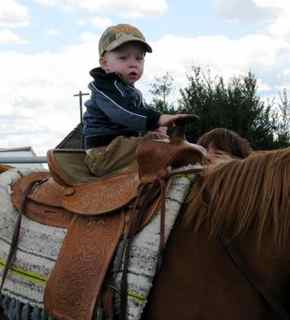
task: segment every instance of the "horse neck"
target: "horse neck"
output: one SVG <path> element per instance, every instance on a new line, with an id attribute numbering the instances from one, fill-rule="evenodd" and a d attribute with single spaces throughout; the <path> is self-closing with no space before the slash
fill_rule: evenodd
<path id="1" fill-rule="evenodd" d="M 248 285 L 241 272 L 237 270 L 227 255 L 219 239 L 213 236 L 209 237 L 209 229 L 205 224 L 197 231 L 188 228 L 182 223 L 176 223 L 173 231 L 169 239 L 161 270 L 157 276 L 150 300 L 148 304 L 143 319 L 168 320 L 178 319 L 183 320 L 196 320 L 200 319 L 209 320 L 217 318 L 228 320 L 234 319 L 239 320 L 249 319 L 262 320 L 274 319 L 272 312 L 253 288 Z M 244 250 L 244 245 L 250 245 L 242 240 L 235 243 L 235 247 L 239 249 L 239 254 L 244 255 L 245 259 L 249 259 L 254 272 L 263 267 L 251 258 L 251 252 Z M 268 276 L 271 270 L 266 269 L 262 275 L 262 280 Z"/>
<path id="2" fill-rule="evenodd" d="M 240 236 L 237 240 L 234 241 L 234 247 L 237 253 L 245 264 L 247 269 L 251 274 L 251 276 L 257 284 L 262 286 L 264 289 L 283 303 L 289 304 L 290 284 L 290 268 L 289 264 L 290 256 L 290 237 L 285 242 L 284 246 L 279 246 L 273 241 L 273 237 L 270 235 L 270 231 L 264 233 L 260 245 L 257 245 L 257 239 L 256 230 L 253 229 L 248 231 L 245 235 Z"/>

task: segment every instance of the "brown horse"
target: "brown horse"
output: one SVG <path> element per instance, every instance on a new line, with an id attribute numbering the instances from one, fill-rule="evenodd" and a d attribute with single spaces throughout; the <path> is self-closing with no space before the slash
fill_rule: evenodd
<path id="1" fill-rule="evenodd" d="M 290 220 L 289 210 L 290 158 L 290 149 L 256 153 L 244 159 L 228 161 L 201 175 L 193 187 L 170 237 L 164 256 L 162 268 L 156 277 L 142 320 L 159 320 L 170 319 L 188 320 L 231 319 L 242 320 L 288 319 L 290 291 L 290 240 L 289 236 Z"/>
<path id="2" fill-rule="evenodd" d="M 184 210 L 171 235 L 165 254 L 163 266 L 156 279 L 143 319 L 158 320 L 169 319 L 189 320 L 230 319 L 240 320 L 277 319 L 289 319 L 290 283 L 290 238 L 289 234 L 290 218 L 289 186 L 290 182 L 290 149 L 258 153 L 242 160 L 236 160 L 223 164 L 200 179 L 194 186 Z"/>

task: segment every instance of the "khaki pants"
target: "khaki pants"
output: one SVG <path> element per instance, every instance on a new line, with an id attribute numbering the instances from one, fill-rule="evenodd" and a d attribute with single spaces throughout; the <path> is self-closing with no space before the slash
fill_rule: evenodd
<path id="1" fill-rule="evenodd" d="M 123 172 L 124 171 L 132 170 L 136 170 L 137 168 L 136 150 L 139 143 L 142 139 L 142 137 L 127 137 L 119 136 L 112 141 L 107 147 L 94 148 L 87 150 L 87 154 L 85 160 L 85 162 L 92 174 L 98 177 L 101 177 Z"/>

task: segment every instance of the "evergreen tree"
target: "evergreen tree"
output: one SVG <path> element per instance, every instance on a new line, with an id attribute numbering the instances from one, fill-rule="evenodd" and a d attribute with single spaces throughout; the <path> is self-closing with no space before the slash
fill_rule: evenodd
<path id="1" fill-rule="evenodd" d="M 280 103 L 278 103 L 278 111 L 276 116 L 279 121 L 277 128 L 277 133 L 276 146 L 277 148 L 281 148 L 289 146 L 290 138 L 289 130 L 290 112 L 290 102 L 288 99 L 287 91 L 285 88 L 280 95 Z"/>
<path id="2" fill-rule="evenodd" d="M 187 136 L 190 141 L 196 141 L 199 136 L 213 128 L 222 127 L 233 130 L 249 140 L 254 149 L 270 149 L 274 147 L 274 132 L 277 127 L 275 119 L 271 115 L 271 109 L 270 105 L 266 106 L 264 102 L 257 96 L 257 82 L 252 72 L 243 77 L 235 77 L 226 85 L 222 77 L 211 78 L 209 70 L 207 74 L 203 73 L 199 67 L 193 67 L 191 74 L 187 75 L 188 85 L 180 91 L 181 95 L 178 112 L 184 112 L 193 113 L 199 116 L 199 120 L 190 126 L 187 131 Z"/>

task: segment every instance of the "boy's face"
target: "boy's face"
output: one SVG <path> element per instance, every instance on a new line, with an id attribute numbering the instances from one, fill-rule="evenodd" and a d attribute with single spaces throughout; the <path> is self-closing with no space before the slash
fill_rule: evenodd
<path id="1" fill-rule="evenodd" d="M 145 52 L 142 44 L 130 42 L 118 47 L 115 51 L 106 52 L 100 60 L 100 66 L 104 69 L 106 73 L 116 73 L 125 81 L 129 84 L 134 85 L 135 82 L 140 79 L 143 73 Z"/>

